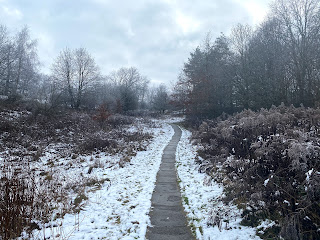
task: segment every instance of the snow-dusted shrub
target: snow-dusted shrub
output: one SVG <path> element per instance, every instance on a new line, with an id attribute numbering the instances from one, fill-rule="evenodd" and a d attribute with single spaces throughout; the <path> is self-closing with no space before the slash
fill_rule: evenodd
<path id="1" fill-rule="evenodd" d="M 11 168 L 7 166 L 3 166 L 0 171 L 0 238 L 5 240 L 14 238 L 19 236 L 24 229 L 24 225 L 31 225 L 31 219 L 33 218 L 33 214 L 35 206 L 34 204 L 35 192 L 32 181 L 30 182 L 25 179 L 19 178 L 17 174 Z"/>
<path id="2" fill-rule="evenodd" d="M 109 117 L 107 121 L 112 127 L 120 127 L 122 125 L 127 125 L 134 124 L 136 120 L 136 118 L 130 116 L 118 115 L 114 115 L 110 117 Z"/>
<path id="3" fill-rule="evenodd" d="M 82 153 L 86 153 L 91 152 L 97 150 L 106 150 L 107 152 L 107 148 L 115 148 L 117 145 L 116 141 L 104 138 L 99 134 L 92 134 L 94 135 L 90 135 L 84 139 L 84 140 L 79 146 L 79 151 Z"/>
<path id="4" fill-rule="evenodd" d="M 111 116 L 111 113 L 108 111 L 107 106 L 106 104 L 102 104 L 98 107 L 97 112 L 93 117 L 93 119 L 99 123 L 102 128 L 105 128 L 106 123 L 107 119 Z"/>
<path id="5" fill-rule="evenodd" d="M 199 159 L 200 169 L 226 185 L 226 200 L 234 202 L 243 209 L 244 224 L 256 226 L 260 223 L 262 219 L 268 218 L 274 220 L 280 227 L 274 234 L 279 234 L 286 239 L 320 239 L 320 163 L 319 159 L 320 153 L 320 109 L 286 107 L 282 105 L 278 107 L 273 107 L 269 110 L 262 109 L 258 112 L 247 110 L 221 121 L 205 121 L 194 134 L 195 143 L 200 145 L 198 152 L 201 160 Z"/>
<path id="6" fill-rule="evenodd" d="M 69 205 L 66 194 L 62 189 L 60 183 L 56 181 L 52 181 L 52 175 L 45 173 L 42 178 L 38 178 L 35 172 L 27 164 L 21 163 L 20 167 L 6 161 L 0 169 L 0 239 L 13 239 L 20 236 L 23 231 L 31 236 L 32 230 L 36 229 L 48 222 L 55 209 L 59 208 L 62 215 L 68 211 Z"/>

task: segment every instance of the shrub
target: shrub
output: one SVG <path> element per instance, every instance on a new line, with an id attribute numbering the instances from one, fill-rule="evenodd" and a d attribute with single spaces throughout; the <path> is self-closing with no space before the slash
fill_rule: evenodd
<path id="1" fill-rule="evenodd" d="M 281 236 L 286 239 L 319 239 L 320 213 L 320 164 L 319 160 L 320 152 L 319 130 L 320 126 L 320 109 L 299 108 L 279 106 L 281 107 L 273 107 L 269 110 L 262 109 L 257 113 L 247 110 L 225 120 L 215 121 L 206 121 L 201 124 L 198 131 L 194 133 L 194 141 L 201 146 L 198 152 L 199 156 L 200 171 L 206 172 L 217 180 L 226 184 L 226 201 L 244 199 L 238 203 L 240 207 L 246 209 L 243 213 L 244 223 L 247 225 L 256 226 L 266 218 L 276 221 L 281 228 Z M 245 206 L 239 204 L 245 202 Z"/>
<path id="2" fill-rule="evenodd" d="M 111 115 L 108 111 L 107 108 L 106 104 L 102 104 L 98 107 L 96 115 L 93 116 L 93 120 L 97 121 L 103 129 L 105 126 L 105 124 L 107 120 Z"/>
<path id="3" fill-rule="evenodd" d="M 79 149 L 80 152 L 85 153 L 91 152 L 95 150 L 103 150 L 110 147 L 113 148 L 117 146 L 117 144 L 115 141 L 108 139 L 101 138 L 103 137 L 98 135 L 100 134 L 94 134 L 96 135 L 89 136 L 80 144 Z"/>
<path id="4" fill-rule="evenodd" d="M 32 220 L 35 218 L 36 208 L 36 196 L 34 180 L 34 176 L 31 175 L 31 178 L 20 178 L 17 172 L 15 172 L 12 168 L 7 166 L 3 166 L 0 173 L 1 178 L 0 181 L 0 235 L 2 240 L 11 239 L 15 238 L 19 236 L 23 230 L 32 231 L 38 225 L 32 224 Z"/>
<path id="5" fill-rule="evenodd" d="M 110 117 L 109 117 L 107 121 L 109 125 L 110 124 L 114 129 L 114 127 L 118 127 L 122 125 L 131 125 L 135 123 L 136 119 L 136 118 L 130 116 L 118 115 L 114 115 Z"/>

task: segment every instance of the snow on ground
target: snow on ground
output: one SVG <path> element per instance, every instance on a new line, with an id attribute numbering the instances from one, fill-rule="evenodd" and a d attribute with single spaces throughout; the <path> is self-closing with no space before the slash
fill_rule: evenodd
<path id="1" fill-rule="evenodd" d="M 122 168 L 116 167 L 94 169 L 98 179 L 105 178 L 107 179 L 101 188 L 86 193 L 88 199 L 78 214 L 66 214 L 63 219 L 59 219 L 51 221 L 48 227 L 35 233 L 35 239 L 45 238 L 56 239 L 106 239 L 110 240 L 127 239 L 145 239 L 146 230 L 150 220 L 148 215 L 151 205 L 151 198 L 160 164 L 163 150 L 173 136 L 174 132 L 171 126 L 162 122 L 162 128 L 153 128 L 152 130 L 154 137 L 152 141 L 148 146 L 146 151 L 139 151 L 137 155 L 132 157 L 131 161 Z M 104 163 L 104 157 L 111 157 L 102 155 L 100 158 Z M 77 176 L 75 171 L 73 178 Z"/>
<path id="2" fill-rule="evenodd" d="M 165 121 L 167 123 L 177 123 L 181 122 L 185 120 L 185 117 L 175 116 L 170 116 L 166 118 Z"/>
<path id="3" fill-rule="evenodd" d="M 215 239 L 224 240 L 237 240 L 260 239 L 255 233 L 256 229 L 243 226 L 239 224 L 241 220 L 240 213 L 236 206 L 227 206 L 223 205 L 221 199 L 223 196 L 223 186 L 213 181 L 211 181 L 209 176 L 204 173 L 198 173 L 198 164 L 195 163 L 196 153 L 196 146 L 193 146 L 190 142 L 191 133 L 189 131 L 182 129 L 182 137 L 177 147 L 176 158 L 177 160 L 176 165 L 181 191 L 183 205 L 187 214 L 189 224 L 199 240 L 211 240 Z"/>

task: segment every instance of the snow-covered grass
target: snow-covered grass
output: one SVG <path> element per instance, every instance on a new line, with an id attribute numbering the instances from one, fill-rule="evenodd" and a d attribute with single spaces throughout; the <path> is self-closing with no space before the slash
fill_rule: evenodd
<path id="1" fill-rule="evenodd" d="M 34 231 L 34 239 L 48 238 L 53 239 L 108 239 L 112 240 L 121 239 L 144 239 L 145 237 L 147 226 L 150 222 L 148 214 L 151 206 L 151 199 L 157 174 L 161 161 L 162 152 L 164 148 L 170 140 L 174 132 L 170 125 L 158 121 L 161 127 L 149 129 L 153 134 L 154 137 L 151 142 L 147 147 L 146 151 L 138 151 L 136 156 L 132 156 L 131 160 L 121 168 L 117 164 L 110 167 L 103 166 L 99 168 L 95 168 L 93 173 L 97 179 L 105 179 L 99 188 L 91 188 L 83 193 L 82 198 L 88 198 L 83 202 L 80 195 L 79 213 L 72 214 L 68 213 L 63 218 L 59 218 L 51 221 L 43 229 Z M 81 167 L 87 168 L 85 162 L 73 170 L 69 169 L 68 174 L 76 180 L 77 176 L 82 172 L 86 172 Z M 100 154 L 99 160 L 102 162 L 110 162 L 112 159 L 105 160 L 112 157 Z"/>
<path id="2" fill-rule="evenodd" d="M 111 116 L 103 126 L 87 113 L 73 112 L 69 114 L 59 113 L 51 117 L 46 115 L 35 115 L 20 108 L 12 109 L 4 107 L 0 114 L 0 178 L 7 180 L 0 183 L 0 196 L 2 200 L 9 195 L 15 196 L 0 204 L 0 217 L 7 216 L 4 221 L 1 217 L 0 228 L 0 238 L 25 239 L 144 239 L 149 219 L 148 215 L 151 205 L 151 198 L 164 147 L 168 144 L 173 134 L 173 129 L 166 123 L 167 119 L 155 120 L 117 115 Z M 16 188 L 17 182 L 20 189 Z"/>
<path id="3" fill-rule="evenodd" d="M 176 164 L 179 181 L 182 195 L 183 205 L 187 214 L 188 221 L 198 240 L 211 240 L 215 239 L 224 240 L 237 240 L 260 239 L 255 233 L 256 229 L 239 225 L 241 218 L 241 212 L 235 205 L 226 205 L 222 203 L 223 191 L 223 186 L 211 180 L 211 177 L 204 173 L 199 173 L 199 166 L 195 161 L 197 154 L 197 147 L 191 144 L 190 141 L 191 133 L 183 128 L 182 131 L 182 136 L 177 148 L 176 157 L 177 161 Z"/>

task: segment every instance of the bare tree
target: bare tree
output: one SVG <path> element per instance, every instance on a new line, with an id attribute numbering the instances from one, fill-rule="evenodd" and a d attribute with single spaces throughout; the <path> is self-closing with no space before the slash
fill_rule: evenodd
<path id="1" fill-rule="evenodd" d="M 0 25 L 0 79 L 4 78 L 3 77 L 5 66 L 5 58 L 6 60 L 5 54 L 5 50 L 8 40 L 8 36 L 7 29 L 4 25 Z"/>
<path id="2" fill-rule="evenodd" d="M 70 103 L 72 108 L 76 107 L 75 106 L 75 101 L 73 85 L 74 77 L 75 76 L 73 56 L 72 51 L 67 48 L 62 51 L 61 51 L 59 55 L 52 66 L 52 72 L 53 78 L 56 83 L 61 85 L 62 89 L 60 90 L 66 90 L 68 94 Z"/>
<path id="3" fill-rule="evenodd" d="M 168 92 L 166 86 L 162 84 L 163 85 L 161 85 L 155 89 L 155 93 L 153 97 L 152 102 L 153 108 L 161 113 L 163 113 L 168 109 L 169 105 L 169 97 Z"/>
<path id="4" fill-rule="evenodd" d="M 15 40 L 16 46 L 15 54 L 16 60 L 14 65 L 14 69 L 15 75 L 13 84 L 12 93 L 14 95 L 18 93 L 24 95 L 26 95 L 28 88 L 32 85 L 32 81 L 36 81 L 37 68 L 39 64 L 38 59 L 36 45 L 37 47 L 37 41 L 31 39 L 28 27 L 24 27 L 17 35 Z"/>
<path id="5" fill-rule="evenodd" d="M 118 94 L 117 100 L 118 104 L 121 104 L 121 108 L 123 111 L 136 110 L 139 106 L 144 101 L 147 88 L 149 81 L 147 77 L 140 74 L 137 68 L 132 67 L 128 68 L 124 67 L 118 70 L 111 73 L 108 77 L 109 81 L 116 87 Z"/>
<path id="6" fill-rule="evenodd" d="M 11 37 L 6 27 L 1 25 L 0 28 L 0 71 L 1 93 L 7 96 L 18 96 L 16 95 L 26 96 L 30 95 L 31 91 L 36 85 L 38 70 L 39 63 L 37 53 L 37 42 L 30 37 L 29 29 L 25 27 L 17 33 L 15 37 Z"/>
<path id="7" fill-rule="evenodd" d="M 87 51 L 86 49 L 82 48 L 77 49 L 73 51 L 67 48 L 65 50 L 61 51 L 59 56 L 56 59 L 52 67 L 52 74 L 55 81 L 61 83 L 62 88 L 67 94 L 69 98 L 69 102 L 72 108 L 78 109 L 81 105 L 85 93 L 99 78 L 99 70 L 94 60 Z"/>
<path id="8" fill-rule="evenodd" d="M 245 108 L 250 108 L 251 87 L 252 83 L 250 75 L 249 54 L 249 50 L 250 42 L 253 36 L 253 31 L 251 27 L 247 25 L 238 24 L 237 26 L 232 29 L 231 40 L 233 48 L 235 52 L 238 64 L 237 65 L 235 80 L 236 89 L 238 96 L 239 101 L 238 105 Z"/>
<path id="9" fill-rule="evenodd" d="M 6 79 L 6 74 L 8 66 L 8 51 L 9 41 L 9 37 L 7 29 L 4 25 L 0 25 L 0 76 L 1 90 L 1 94 L 8 95 L 9 81 L 7 77 Z M 9 59 L 9 63 L 10 61 L 12 59 Z"/>
<path id="10" fill-rule="evenodd" d="M 77 80 L 76 85 L 76 95 L 75 108 L 79 108 L 80 105 L 83 97 L 84 91 L 94 84 L 93 83 L 97 81 L 99 77 L 99 70 L 94 60 L 87 51 L 83 48 L 78 48 L 80 49 L 76 49 L 74 53 L 75 57 L 75 68 Z"/>
<path id="11" fill-rule="evenodd" d="M 178 77 L 178 81 L 176 83 L 173 88 L 173 91 L 171 95 L 172 105 L 178 110 L 182 110 L 183 114 L 184 112 L 185 114 L 186 108 L 190 103 L 190 98 L 189 100 L 190 95 L 192 92 L 192 85 L 191 87 L 189 83 L 188 85 L 188 80 L 183 72 L 181 72 Z"/>
<path id="12" fill-rule="evenodd" d="M 122 86 L 126 88 L 137 88 L 144 84 L 145 80 L 146 82 L 146 77 L 142 76 L 139 72 L 137 68 L 133 67 L 127 68 L 128 67 L 123 67 L 116 71 L 113 71 L 109 76 L 110 81 L 114 84 L 120 86 Z"/>
<path id="13" fill-rule="evenodd" d="M 297 96 L 297 103 L 302 103 L 306 105 L 312 105 L 313 98 L 309 98 L 313 96 L 314 83 L 313 72 L 315 67 L 314 63 L 319 61 L 317 58 L 316 54 L 319 49 L 320 27 L 320 2 L 317 0 L 280 0 L 275 2 L 272 8 L 274 15 L 281 23 L 283 27 L 283 38 L 290 48 L 290 56 L 292 63 L 290 67 L 291 73 L 295 77 Z"/>
<path id="14" fill-rule="evenodd" d="M 141 82 L 139 86 L 138 87 L 138 94 L 139 108 L 142 109 L 146 108 L 147 107 L 147 103 L 145 102 L 148 89 L 148 84 L 149 86 L 150 81 L 146 76 L 142 76 Z"/>
<path id="15" fill-rule="evenodd" d="M 236 53 L 240 55 L 241 59 L 245 57 L 245 53 L 248 51 L 249 47 L 250 41 L 253 35 L 253 31 L 252 27 L 248 25 L 238 24 L 232 30 L 231 37 L 231 41 L 233 45 L 233 47 Z"/>

